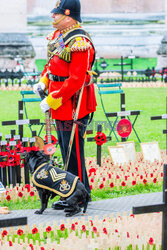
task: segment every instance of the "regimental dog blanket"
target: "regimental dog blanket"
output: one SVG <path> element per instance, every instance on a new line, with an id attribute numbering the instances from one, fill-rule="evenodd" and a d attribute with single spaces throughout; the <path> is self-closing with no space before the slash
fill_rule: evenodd
<path id="1" fill-rule="evenodd" d="M 55 193 L 60 196 L 65 198 L 70 196 L 74 191 L 79 177 L 76 176 L 68 172 L 66 172 L 62 170 L 47 163 L 44 163 L 38 167 L 35 171 L 32 176 L 32 182 L 38 187 L 46 189 Z"/>

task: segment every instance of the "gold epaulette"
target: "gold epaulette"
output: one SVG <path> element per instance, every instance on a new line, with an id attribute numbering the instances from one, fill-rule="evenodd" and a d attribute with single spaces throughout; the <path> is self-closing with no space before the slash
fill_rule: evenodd
<path id="1" fill-rule="evenodd" d="M 85 51 L 91 48 L 92 47 L 91 43 L 84 38 L 85 37 L 77 37 L 75 40 L 74 44 L 72 45 L 71 50 L 72 52 L 79 51 Z"/>

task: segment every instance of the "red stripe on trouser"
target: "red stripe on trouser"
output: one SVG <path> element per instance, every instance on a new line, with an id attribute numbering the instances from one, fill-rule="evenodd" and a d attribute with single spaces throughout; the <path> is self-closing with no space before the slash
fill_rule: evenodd
<path id="1" fill-rule="evenodd" d="M 78 125 L 76 125 L 75 136 L 76 147 L 76 151 L 78 166 L 78 175 L 80 179 L 80 181 L 82 181 L 82 177 L 81 164 L 80 152 L 79 145 L 79 136 L 78 129 Z"/>

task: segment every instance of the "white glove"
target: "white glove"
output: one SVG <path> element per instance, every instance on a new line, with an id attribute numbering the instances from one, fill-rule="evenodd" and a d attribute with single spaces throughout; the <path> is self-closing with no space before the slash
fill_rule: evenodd
<path id="1" fill-rule="evenodd" d="M 38 95 L 39 95 L 38 88 L 41 88 L 43 91 L 46 87 L 45 84 L 42 82 L 40 82 L 34 85 L 33 86 L 33 92 Z"/>
<path id="2" fill-rule="evenodd" d="M 46 101 L 46 98 L 42 100 L 40 104 L 40 107 L 43 113 L 44 113 L 50 109 L 50 108 Z"/>

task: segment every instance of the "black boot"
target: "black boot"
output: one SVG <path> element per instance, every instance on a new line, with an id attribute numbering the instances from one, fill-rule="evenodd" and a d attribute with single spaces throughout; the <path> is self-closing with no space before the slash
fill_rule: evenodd
<path id="1" fill-rule="evenodd" d="M 57 201 L 52 204 L 52 208 L 56 210 L 63 210 L 70 207 L 69 206 L 68 204 L 67 204 L 65 199 L 61 198 L 59 198 L 61 199 Z"/>
<path id="2" fill-rule="evenodd" d="M 65 209 L 67 213 L 66 212 L 66 217 L 72 217 L 74 215 L 79 213 L 80 211 L 81 213 L 81 208 L 78 206 L 76 206 L 72 208 L 68 211 L 67 210 L 69 209 Z"/>

